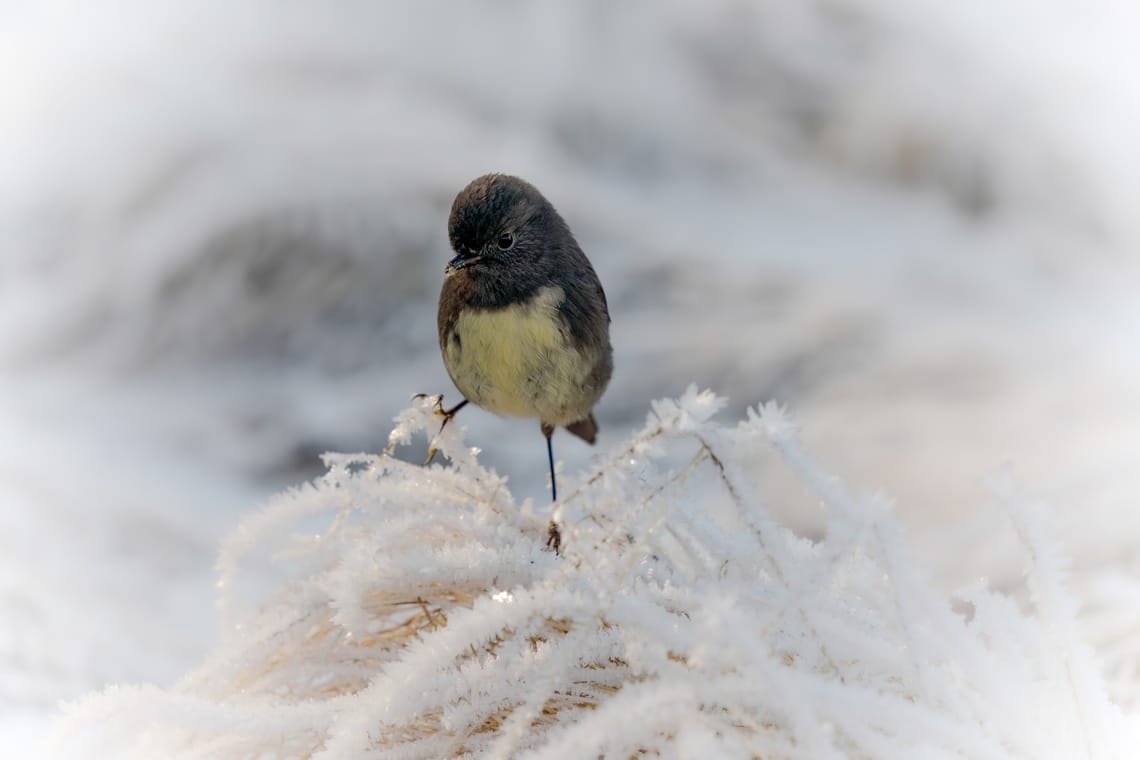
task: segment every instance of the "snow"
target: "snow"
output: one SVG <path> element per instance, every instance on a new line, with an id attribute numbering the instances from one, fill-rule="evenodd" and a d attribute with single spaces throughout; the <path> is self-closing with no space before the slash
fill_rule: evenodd
<path id="1" fill-rule="evenodd" d="M 890 493 L 914 554 L 944 594 L 978 582 L 1023 602 L 1021 545 L 983 479 L 1008 464 L 1071 562 L 1069 588 L 1113 700 L 1133 716 L 1139 707 L 1140 472 L 1140 306 L 1136 299 L 1140 165 L 1132 146 L 1140 125 L 1135 3 L 1007 0 L 982 6 L 870 0 L 788 4 L 733 0 L 567 4 L 330 2 L 319 5 L 121 0 L 97 9 L 49 0 L 8 4 L 0 34 L 0 593 L 0 725 L 18 746 L 48 731 L 58 704 L 112 684 L 153 683 L 163 690 L 207 657 L 225 626 L 213 612 L 215 553 L 271 494 L 321 474 L 320 452 L 383 450 L 390 421 L 416 392 L 453 394 L 435 347 L 434 302 L 447 249 L 443 220 L 454 192 L 485 170 L 515 171 L 541 187 L 569 221 L 599 271 L 613 308 L 617 374 L 598 411 L 603 449 L 631 437 L 651 399 L 676 396 L 692 381 L 728 396 L 727 420 L 773 398 L 795 413 L 805 449 L 858 492 Z M 503 475 L 519 503 L 545 504 L 545 458 L 537 426 L 469 409 L 461 417 L 482 464 Z M 765 459 L 755 465 L 773 520 L 802 536 L 825 537 L 829 523 L 797 476 Z M 251 557 L 237 603 L 287 583 L 276 563 Z M 568 480 L 595 465 L 598 452 L 562 436 L 554 449 Z M 707 727 L 693 725 L 677 746 L 708 740 Z"/>

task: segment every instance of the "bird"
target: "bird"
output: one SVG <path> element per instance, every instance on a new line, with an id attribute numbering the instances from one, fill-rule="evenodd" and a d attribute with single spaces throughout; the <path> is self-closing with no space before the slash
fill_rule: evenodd
<path id="1" fill-rule="evenodd" d="M 446 411 L 440 398 L 436 412 L 444 417 L 441 429 L 469 402 L 497 414 L 537 419 L 546 441 L 553 502 L 557 502 L 552 436 L 557 426 L 594 445 L 598 428 L 593 412 L 613 374 L 613 352 L 609 332 L 611 320 L 602 283 L 562 216 L 535 186 L 515 176 L 495 173 L 477 177 L 456 195 L 448 219 L 448 237 L 454 256 L 446 265 L 438 307 L 438 338 L 446 370 L 464 400 Z M 548 541 L 557 553 L 561 538 L 553 521 Z"/>

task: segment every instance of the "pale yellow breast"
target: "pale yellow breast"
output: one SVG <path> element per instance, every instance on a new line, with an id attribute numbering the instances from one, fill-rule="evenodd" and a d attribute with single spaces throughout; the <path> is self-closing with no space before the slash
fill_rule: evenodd
<path id="1" fill-rule="evenodd" d="M 553 424 L 565 424 L 585 417 L 594 399 L 584 399 L 583 387 L 590 370 L 575 351 L 564 333 L 557 309 L 565 295 L 560 287 L 543 288 L 530 302 L 494 309 L 465 309 L 455 322 L 454 337 L 444 348 L 444 359 L 451 377 L 466 398 L 493 412 L 540 419 Z"/>

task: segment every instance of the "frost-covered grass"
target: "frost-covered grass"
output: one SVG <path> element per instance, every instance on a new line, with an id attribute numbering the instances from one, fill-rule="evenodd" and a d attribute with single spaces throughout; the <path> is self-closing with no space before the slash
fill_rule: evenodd
<path id="1" fill-rule="evenodd" d="M 594 468 L 563 478 L 564 498 L 554 511 L 563 536 L 561 557 L 545 548 L 549 515 L 513 498 L 503 477 L 481 465 L 459 426 L 449 426 L 437 443 L 451 464 L 422 467 L 385 455 L 328 454 L 326 476 L 278 496 L 231 535 L 218 562 L 226 632 L 206 662 L 173 688 L 115 687 L 69 708 L 60 747 L 86 756 L 391 758 L 628 756 L 808 758 L 848 757 L 1133 758 L 1140 729 L 1110 702 L 1092 652 L 1076 628 L 1074 602 L 1066 590 L 1064 565 L 1038 515 L 1006 480 L 994 483 L 1020 538 L 1032 604 L 1024 610 L 1010 596 L 979 585 L 947 598 L 908 553 L 902 527 L 884 496 L 854 497 L 801 449 L 793 420 L 772 403 L 753 409 L 735 426 L 712 419 L 724 400 L 691 387 L 680 399 L 655 402 L 643 429 L 597 458 Z M 775 461 L 816 498 L 825 514 L 826 532 L 812 541 L 774 520 L 756 464 Z M 290 576 L 249 611 L 237 600 L 248 566 L 268 557 L 289 568 Z M 439 428 L 429 400 L 404 411 L 390 437 L 392 447 Z"/>

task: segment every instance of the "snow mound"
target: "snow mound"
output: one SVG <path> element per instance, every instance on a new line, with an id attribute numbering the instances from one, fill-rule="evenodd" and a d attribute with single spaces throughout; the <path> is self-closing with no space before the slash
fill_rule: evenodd
<path id="1" fill-rule="evenodd" d="M 735 426 L 713 420 L 724 400 L 691 387 L 680 399 L 655 402 L 642 431 L 597 458 L 595 469 L 560 479 L 561 556 L 546 549 L 549 514 L 513 500 L 504 478 L 481 465 L 456 424 L 441 432 L 429 398 L 398 416 L 388 452 L 381 455 L 329 454 L 324 478 L 277 496 L 226 542 L 219 563 L 225 638 L 206 662 L 175 688 L 115 687 L 70 706 L 58 737 L 60 752 L 85 756 L 394 758 L 708 756 L 783 758 L 895 757 L 1126 757 L 1140 739 L 1137 726 L 1110 702 L 1091 650 L 1078 633 L 1060 559 L 1037 515 L 1007 482 L 995 484 L 1025 548 L 1031 608 L 979 584 L 951 598 L 936 588 L 907 552 L 901 526 L 884 497 L 854 497 L 800 449 L 794 422 L 777 405 L 762 405 Z M 765 457 L 779 464 L 817 499 L 828 515 L 825 535 L 806 538 L 773 521 L 754 465 Z M 240 601 L 248 568 L 271 559 L 288 574 L 249 609 Z M 421 434 L 431 437 L 449 462 L 423 466 L 398 460 L 390 451 Z"/>

